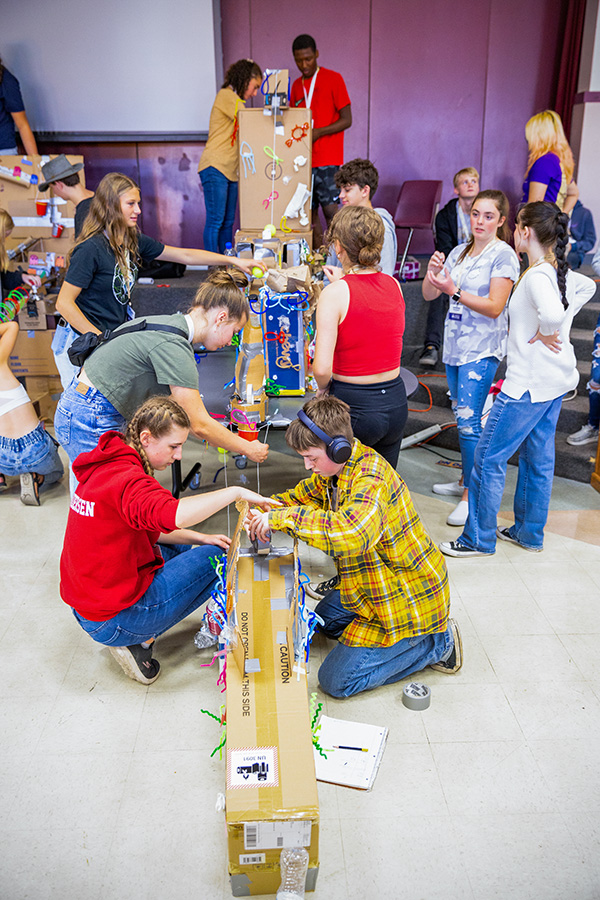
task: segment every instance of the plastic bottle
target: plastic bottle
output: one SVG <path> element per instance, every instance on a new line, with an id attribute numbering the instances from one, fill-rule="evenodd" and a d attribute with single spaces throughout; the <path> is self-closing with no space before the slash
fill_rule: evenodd
<path id="1" fill-rule="evenodd" d="M 227 242 L 225 246 L 224 256 L 235 256 L 235 252 L 234 250 L 231 242 Z"/>
<path id="2" fill-rule="evenodd" d="M 304 847 L 283 849 L 280 856 L 280 864 L 282 880 L 276 896 L 276 900 L 304 900 L 306 879 L 308 869 L 309 855 L 308 851 Z"/>

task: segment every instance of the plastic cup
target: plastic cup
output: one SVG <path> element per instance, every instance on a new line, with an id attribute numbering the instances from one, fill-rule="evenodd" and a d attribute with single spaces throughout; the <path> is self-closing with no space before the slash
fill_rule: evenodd
<path id="1" fill-rule="evenodd" d="M 56 238 L 60 238 L 64 230 L 64 226 L 58 223 L 54 223 L 52 229 L 52 236 Z"/>
<path id="2" fill-rule="evenodd" d="M 247 427 L 243 425 L 238 425 L 238 436 L 243 439 L 250 442 L 258 439 L 258 429 L 252 429 Z"/>
<path id="3" fill-rule="evenodd" d="M 36 211 L 38 216 L 45 216 L 47 212 L 47 208 L 48 204 L 47 201 L 36 201 Z"/>

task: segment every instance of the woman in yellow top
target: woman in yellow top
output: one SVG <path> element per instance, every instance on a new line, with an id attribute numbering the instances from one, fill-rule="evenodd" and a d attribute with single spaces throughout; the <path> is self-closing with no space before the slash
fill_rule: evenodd
<path id="1" fill-rule="evenodd" d="M 205 199 L 206 217 L 204 232 L 204 249 L 214 252 L 224 253 L 227 243 L 231 243 L 238 196 L 238 167 L 239 149 L 237 116 L 239 108 L 244 106 L 245 101 L 255 96 L 263 80 L 261 68 L 251 59 L 242 59 L 232 64 L 226 72 L 224 84 L 218 93 L 211 111 L 208 140 L 200 161 L 199 172 Z"/>

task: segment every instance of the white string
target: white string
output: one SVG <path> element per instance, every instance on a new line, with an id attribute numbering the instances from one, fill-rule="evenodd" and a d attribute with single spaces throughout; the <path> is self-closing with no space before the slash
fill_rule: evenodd
<path id="1" fill-rule="evenodd" d="M 271 213 L 271 227 L 274 223 L 274 208 L 275 178 L 277 162 L 277 156 L 275 148 L 276 139 L 277 111 L 273 115 L 274 130 L 273 135 L 273 153 L 272 176 L 271 205 L 270 203 Z"/>

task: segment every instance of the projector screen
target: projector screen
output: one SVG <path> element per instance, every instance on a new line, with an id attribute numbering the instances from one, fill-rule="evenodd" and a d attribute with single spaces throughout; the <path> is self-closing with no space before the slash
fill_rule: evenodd
<path id="1" fill-rule="evenodd" d="M 35 133 L 77 136 L 169 136 L 196 135 L 207 132 L 211 107 L 222 78 L 220 28 L 220 5 L 218 0 L 67 0 L 52 4 L 46 0 L 27 0 L 23 3 L 3 3 L 0 32 L 0 55 L 6 68 L 19 80 L 29 121 Z"/>

